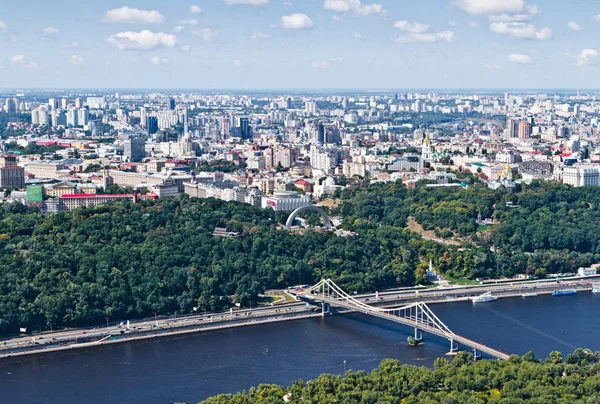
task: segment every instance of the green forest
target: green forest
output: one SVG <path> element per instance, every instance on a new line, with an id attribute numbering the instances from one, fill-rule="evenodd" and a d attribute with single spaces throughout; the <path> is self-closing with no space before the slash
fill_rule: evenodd
<path id="1" fill-rule="evenodd" d="M 595 404 L 600 402 L 600 353 L 579 349 L 563 358 L 559 352 L 552 352 L 547 360 L 536 360 L 531 352 L 521 358 L 515 355 L 505 361 L 485 360 L 474 362 L 469 352 L 461 352 L 450 361 L 445 358 L 436 358 L 433 369 L 400 364 L 397 360 L 386 359 L 371 373 L 360 371 L 348 371 L 344 376 L 325 374 L 310 382 L 297 381 L 287 388 L 275 385 L 261 385 L 246 392 L 234 395 L 221 395 L 207 399 L 204 404 L 300 403 L 315 404 L 347 403 L 450 404 L 476 404 L 495 403 L 518 404 L 522 403 L 541 404 Z"/>
<path id="2" fill-rule="evenodd" d="M 257 295 L 266 289 L 313 282 L 323 277 L 332 277 L 348 290 L 369 290 L 399 285 L 412 285 L 427 279 L 419 279 L 416 270 L 422 257 L 443 254 L 445 248 L 435 243 L 425 242 L 407 230 L 382 227 L 365 236 L 342 238 L 330 233 L 309 232 L 301 236 L 276 228 L 275 212 L 244 204 L 183 196 L 181 200 L 165 199 L 155 202 L 148 201 L 135 204 L 121 202 L 48 215 L 19 204 L 3 204 L 0 211 L 0 333 L 13 335 L 20 326 L 31 330 L 93 324 L 104 321 L 107 316 L 114 320 L 132 318 L 150 314 L 190 313 L 194 308 L 212 310 L 227 308 L 236 302 L 246 306 L 257 303 Z M 225 227 L 242 235 L 237 238 L 222 238 L 211 235 L 215 227 Z"/>
<path id="3" fill-rule="evenodd" d="M 419 187 L 410 191 L 400 183 L 358 185 L 340 193 L 340 205 L 330 213 L 344 217 L 343 227 L 358 232 L 355 237 L 338 237 L 333 233 L 307 230 L 302 235 L 277 229 L 285 215 L 240 203 L 183 197 L 179 200 L 144 201 L 137 204 L 120 202 L 55 214 L 43 214 L 37 208 L 14 204 L 2 204 L 0 211 L 0 335 L 14 335 L 21 326 L 35 330 L 102 323 L 108 316 L 112 321 L 130 319 L 143 316 L 190 313 L 194 308 L 210 310 L 225 309 L 235 302 L 247 307 L 258 303 L 258 295 L 268 289 L 315 282 L 324 277 L 331 278 L 347 291 L 366 291 L 428 283 L 425 270 L 430 259 L 435 268 L 453 277 L 509 276 L 518 273 L 538 274 L 572 271 L 600 260 L 599 225 L 600 188 L 572 188 L 552 183 L 535 183 L 511 193 L 504 190 L 493 191 L 481 185 L 455 190 Z M 452 246 L 425 240 L 405 227 L 410 216 L 425 228 L 453 233 L 463 244 Z M 225 227 L 242 235 L 236 239 L 212 236 L 215 227 Z M 497 224 L 482 230 L 475 222 L 480 210 L 484 217 L 493 217 Z"/>
<path id="4" fill-rule="evenodd" d="M 413 217 L 426 230 L 435 230 L 439 235 L 453 236 L 462 241 L 466 250 L 451 249 L 434 258 L 434 267 L 454 277 L 465 277 L 469 278 L 486 277 L 513 276 L 518 273 L 543 276 L 547 273 L 566 273 L 600 262 L 600 187 L 574 188 L 553 182 L 534 182 L 530 185 L 518 185 L 516 192 L 510 192 L 505 189 L 492 190 L 478 182 L 465 189 L 432 188 L 420 187 L 410 190 L 398 183 L 365 185 L 345 189 L 340 196 L 342 201 L 336 212 L 345 219 L 343 226 L 347 229 L 362 233 L 383 227 L 405 227 L 409 217 Z M 496 224 L 483 229 L 476 223 L 480 211 L 483 218 L 493 218 Z"/>

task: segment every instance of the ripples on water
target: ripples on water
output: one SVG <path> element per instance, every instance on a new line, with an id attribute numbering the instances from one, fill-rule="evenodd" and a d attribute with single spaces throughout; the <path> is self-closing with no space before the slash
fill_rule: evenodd
<path id="1" fill-rule="evenodd" d="M 151 403 L 196 402 L 214 394 L 239 391 L 261 383 L 274 383 L 288 385 L 294 380 L 315 378 L 322 373 L 343 373 L 345 360 L 347 369 L 371 371 L 385 358 L 394 358 L 409 364 L 431 366 L 436 357 L 444 355 L 449 349 L 448 341 L 425 335 L 426 345 L 414 348 L 407 345 L 406 340 L 413 330 L 383 320 L 357 314 L 265 325 L 193 335 L 112 345 L 97 348 L 0 361 L 0 403 L 45 403 L 49 404 L 88 403 Z M 509 353 L 523 354 L 531 350 L 539 357 L 546 357 L 553 349 L 568 353 L 576 347 L 587 347 L 595 351 L 600 349 L 600 319 L 597 315 L 600 302 L 600 296 L 582 292 L 576 296 L 501 299 L 493 303 L 474 305 L 470 302 L 430 305 L 434 312 L 456 333 Z"/>

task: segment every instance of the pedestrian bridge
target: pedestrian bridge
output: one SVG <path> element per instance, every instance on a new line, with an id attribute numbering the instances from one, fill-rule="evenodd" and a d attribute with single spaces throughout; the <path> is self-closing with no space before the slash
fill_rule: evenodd
<path id="1" fill-rule="evenodd" d="M 323 315 L 329 313 L 329 307 L 339 307 L 392 321 L 406 326 L 413 327 L 415 331 L 415 339 L 421 340 L 423 331 L 450 341 L 450 353 L 457 353 L 459 344 L 472 348 L 475 360 L 481 357 L 482 353 L 498 359 L 508 359 L 509 355 L 454 333 L 437 317 L 425 303 L 419 302 L 400 307 L 390 308 L 375 307 L 364 303 L 349 295 L 331 280 L 322 280 L 315 285 L 296 294 L 296 298 L 311 303 L 320 303 Z"/>

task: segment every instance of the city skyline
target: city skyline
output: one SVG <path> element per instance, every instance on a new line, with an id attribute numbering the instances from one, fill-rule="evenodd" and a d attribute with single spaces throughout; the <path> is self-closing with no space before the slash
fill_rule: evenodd
<path id="1" fill-rule="evenodd" d="M 560 89 L 593 88 L 600 80 L 599 58 L 600 4 L 592 1 L 577 1 L 575 7 L 555 1 L 539 4 L 519 0 L 501 1 L 465 0 L 428 0 L 426 6 L 392 1 L 327 0 L 291 1 L 269 0 L 198 0 L 172 5 L 157 1 L 106 2 L 78 8 L 76 2 L 44 3 L 25 1 L 10 6 L 0 1 L 4 13 L 0 15 L 0 88 L 156 88 L 222 90 L 279 89 L 460 89 Z"/>

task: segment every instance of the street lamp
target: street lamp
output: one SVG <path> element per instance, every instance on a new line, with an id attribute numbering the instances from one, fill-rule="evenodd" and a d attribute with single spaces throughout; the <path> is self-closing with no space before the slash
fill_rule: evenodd
<path id="1" fill-rule="evenodd" d="M 107 335 L 109 332 L 109 317 L 106 317 L 107 325 Z"/>
<path id="2" fill-rule="evenodd" d="M 343 361 L 344 367 L 344 376 L 346 373 L 346 365 L 347 361 L 345 360 Z"/>

